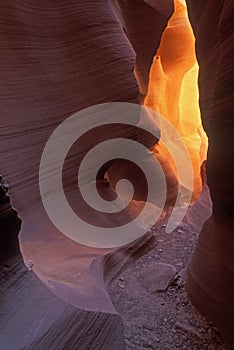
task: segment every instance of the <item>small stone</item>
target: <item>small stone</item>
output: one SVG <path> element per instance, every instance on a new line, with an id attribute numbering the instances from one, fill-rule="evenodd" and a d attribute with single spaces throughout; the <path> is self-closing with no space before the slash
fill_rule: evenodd
<path id="1" fill-rule="evenodd" d="M 185 341 L 189 340 L 188 339 L 185 335 L 181 335 L 181 338 Z"/>
<path id="2" fill-rule="evenodd" d="M 162 251 L 163 253 L 163 249 L 159 249 L 160 254 Z"/>
<path id="3" fill-rule="evenodd" d="M 0 194 L 4 194 L 8 192 L 9 185 L 8 184 L 3 178 L 0 174 Z"/>
<path id="4" fill-rule="evenodd" d="M 157 263 L 152 266 L 147 267 L 139 274 L 138 278 L 139 282 L 145 286 L 151 293 L 165 291 L 168 287 L 172 280 L 174 279 L 177 272 L 174 266 L 164 263 Z"/>
<path id="5" fill-rule="evenodd" d="M 160 342 L 160 339 L 156 337 L 155 337 L 152 339 L 156 342 Z"/>
<path id="6" fill-rule="evenodd" d="M 27 267 L 29 271 L 32 271 L 32 269 L 34 265 L 33 261 L 31 260 L 30 259 L 27 263 Z"/>
<path id="7" fill-rule="evenodd" d="M 122 289 L 124 289 L 124 285 L 121 283 L 119 283 L 119 287 Z"/>
<path id="8" fill-rule="evenodd" d="M 174 326 L 174 329 L 180 331 L 185 334 L 189 336 L 190 338 L 190 336 L 194 336 L 200 339 L 203 339 L 202 335 L 193 327 L 186 324 L 181 324 L 180 322 L 176 322 Z"/>
<path id="9" fill-rule="evenodd" d="M 160 259 L 160 256 L 157 254 L 156 254 L 152 256 L 154 257 L 152 258 L 156 259 Z"/>
<path id="10" fill-rule="evenodd" d="M 183 287 L 185 283 L 184 280 L 184 276 L 182 276 L 180 272 L 175 276 L 174 282 L 173 280 L 173 285 L 179 288 Z"/>

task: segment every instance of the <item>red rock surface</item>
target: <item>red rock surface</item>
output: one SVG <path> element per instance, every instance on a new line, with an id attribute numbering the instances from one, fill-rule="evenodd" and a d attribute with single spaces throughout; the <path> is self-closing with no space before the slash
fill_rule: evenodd
<path id="1" fill-rule="evenodd" d="M 134 61 L 136 56 L 136 74 L 139 81 L 140 93 L 143 97 L 147 94 L 150 66 L 158 48 L 162 33 L 172 12 L 172 1 L 118 1 L 118 6 L 106 1 L 58 1 L 55 8 L 54 1 L 48 1 L 41 6 L 36 1 L 10 2 L 4 0 L 1 4 L 2 15 L 0 45 L 2 52 L 0 58 L 1 102 L 1 172 L 10 184 L 10 196 L 22 219 L 21 248 L 26 264 L 33 264 L 33 269 L 41 279 L 55 294 L 70 304 L 82 309 L 116 313 L 105 289 L 113 278 L 133 259 L 144 252 L 152 242 L 150 235 L 144 237 L 135 245 L 117 250 L 88 248 L 66 238 L 52 226 L 41 204 L 38 183 L 39 162 L 46 142 L 53 130 L 66 118 L 75 112 L 92 105 L 104 102 L 122 101 L 139 103 L 139 89 L 134 73 Z M 203 123 L 209 139 L 209 150 L 207 164 L 207 176 L 214 207 L 213 215 L 204 226 L 195 254 L 189 267 L 187 287 L 193 301 L 204 313 L 214 319 L 228 337 L 232 334 L 233 316 L 233 246 L 231 242 L 233 227 L 233 157 L 231 99 L 232 46 L 231 25 L 232 2 L 227 0 L 206 2 L 199 0 L 195 2 L 187 0 L 190 20 L 196 37 L 196 50 L 200 71 L 199 75 L 200 103 Z M 128 40 L 116 15 L 116 7 L 120 10 Z M 28 311 L 34 303 L 45 303 L 38 296 L 26 305 Z M 119 343 L 123 348 L 122 328 L 118 325 Z M 67 180 L 73 172 L 71 167 L 66 167 Z M 136 140 L 136 133 L 130 132 L 127 136 Z M 121 224 L 129 218 L 125 214 L 120 219 Z M 139 20 L 145 32 L 144 36 L 138 26 Z M 62 317 L 66 307 L 60 304 Z M 20 265 L 19 261 L 13 262 L 14 268 Z M 96 143 L 103 135 L 96 134 Z M 208 271 L 211 275 L 208 283 L 207 277 Z M 106 220 L 101 214 L 100 221 Z M 113 195 L 108 188 L 108 196 Z"/>
<path id="2" fill-rule="evenodd" d="M 209 139 L 209 145 L 207 163 L 207 179 L 213 203 L 213 215 L 203 226 L 196 250 L 188 269 L 188 275 L 187 288 L 192 301 L 198 309 L 217 323 L 226 338 L 233 343 L 234 327 L 234 298 L 234 275 L 233 271 L 234 261 L 234 246 L 232 241 L 234 232 L 233 217 L 234 200 L 233 169 L 233 102 L 231 97 L 232 91 L 233 60 L 232 56 L 233 38 L 232 31 L 233 1 L 212 1 L 208 2 L 198 1 L 194 2 L 187 0 L 190 18 L 196 38 L 196 48 L 200 71 L 199 77 L 200 105 L 203 123 Z"/>
<path id="3" fill-rule="evenodd" d="M 141 97 L 144 98 L 147 94 L 148 90 L 149 76 L 150 68 L 152 64 L 154 56 L 160 44 L 162 34 L 166 26 L 168 21 L 173 13 L 174 5 L 172 0 L 167 0 L 147 1 L 137 0 L 133 1 L 129 0 L 116 0 L 117 7 L 124 29 L 133 48 L 136 54 L 135 70 L 137 79 L 139 84 Z"/>
<path id="4" fill-rule="evenodd" d="M 55 9 L 52 1 L 39 8 L 37 2 L 21 4 L 13 3 L 2 7 L 3 22 L 2 29 L 1 82 L 1 110 L 2 114 L 1 127 L 1 171 L 10 184 L 11 188 L 10 193 L 13 205 L 18 211 L 22 221 L 20 240 L 25 262 L 33 261 L 34 270 L 47 285 L 57 294 L 74 305 L 90 310 L 99 310 L 116 313 L 104 288 L 102 256 L 114 250 L 105 250 L 84 247 L 65 238 L 50 222 L 41 203 L 38 183 L 39 165 L 43 148 L 52 131 L 69 115 L 84 108 L 101 102 L 118 101 L 137 102 L 139 92 L 134 73 L 134 58 L 135 54 L 124 33 L 110 3 L 104 1 L 87 3 L 83 1 L 66 3 L 60 1 Z M 76 274 L 81 274 L 81 278 L 72 279 L 73 272 L 70 266 L 68 254 L 77 256 Z M 168 1 L 168 8 L 164 6 L 165 18 L 161 23 L 157 41 L 171 13 L 171 5 Z M 87 145 L 92 146 L 93 136 L 92 134 L 79 151 L 79 157 L 86 151 Z M 64 179 L 72 179 L 73 171 L 72 166 L 66 166 Z M 121 225 L 129 217 L 124 214 L 118 220 Z M 95 143 L 102 139 L 102 134 L 95 133 Z M 93 261 L 99 257 L 99 269 L 95 269 Z M 104 215 L 100 214 L 97 220 L 107 222 Z M 147 5 L 141 4 L 149 10 L 156 11 Z M 61 254 L 66 259 L 60 265 Z M 78 209 L 82 212 L 82 205 L 79 201 Z M 135 138 L 135 134 L 130 132 L 129 137 Z M 121 254 L 116 263 L 121 261 Z M 73 185 L 72 180 L 68 189 Z"/>

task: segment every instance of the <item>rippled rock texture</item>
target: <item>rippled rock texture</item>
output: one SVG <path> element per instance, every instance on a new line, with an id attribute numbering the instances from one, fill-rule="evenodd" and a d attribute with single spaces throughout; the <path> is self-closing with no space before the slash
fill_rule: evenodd
<path id="1" fill-rule="evenodd" d="M 14 282 L 14 273 L 22 284 L 32 281 L 35 291 L 31 300 L 25 300 L 23 295 L 24 285 L 18 301 L 29 310 L 35 305 L 42 305 L 43 310 L 47 309 L 46 298 L 52 299 L 51 303 L 59 304 L 58 324 L 67 317 L 74 323 L 79 319 L 80 309 L 109 314 L 103 322 L 117 322 L 117 343 L 108 335 L 94 345 L 96 349 L 108 349 L 110 342 L 113 349 L 119 350 L 124 346 L 121 325 L 106 289 L 116 275 L 154 243 L 150 233 L 129 246 L 117 249 L 102 249 L 87 247 L 72 241 L 60 233 L 51 223 L 41 203 L 39 187 L 39 164 L 45 144 L 54 129 L 70 115 L 87 107 L 104 102 L 124 102 L 143 103 L 162 113 L 181 133 L 189 149 L 195 173 L 194 199 L 201 192 L 200 166 L 205 158 L 207 140 L 201 125 L 197 99 L 196 81 L 198 72 L 194 47 L 193 29 L 196 40 L 196 51 L 199 67 L 199 98 L 202 121 L 209 140 L 209 147 L 207 163 L 207 177 L 213 203 L 213 215 L 203 227 L 197 249 L 188 269 L 187 287 L 192 300 L 204 313 L 215 320 L 228 337 L 232 332 L 233 316 L 233 259 L 231 239 L 233 228 L 233 161 L 231 103 L 231 21 L 232 1 L 187 1 L 191 29 L 187 15 L 184 1 L 157 0 L 135 1 L 57 1 L 47 1 L 42 7 L 34 0 L 24 2 L 2 1 L 0 74 L 1 82 L 1 172 L 10 185 L 10 194 L 13 206 L 18 210 L 22 222 L 20 245 L 25 262 L 50 289 L 46 290 L 36 276 L 21 275 L 22 263 L 16 242 L 17 234 L 20 224 L 17 220 L 17 230 L 9 230 L 9 200 L 6 195 L 6 186 L 1 183 L 1 238 L 12 237 L 14 248 L 4 245 L 9 265 L 13 272 L 3 276 L 4 294 Z M 166 151 L 162 147 L 158 140 L 147 140 L 156 156 L 164 166 L 169 194 L 173 193 L 167 204 L 172 204 L 177 190 L 176 171 Z M 111 129 L 87 135 L 78 154 L 80 158 L 106 135 L 113 136 Z M 73 179 L 75 163 L 71 153 L 64 172 L 65 186 L 72 195 L 76 183 Z M 114 182 L 120 168 L 120 175 L 128 173 L 129 167 L 114 163 L 104 171 L 109 170 L 109 180 Z M 48 347 L 42 340 L 47 329 L 40 330 L 25 347 L 32 348 Z M 117 131 L 122 137 L 137 140 L 145 137 L 134 130 L 119 127 Z M 109 199 L 114 197 L 113 188 L 106 186 L 103 170 L 99 185 L 101 193 Z M 118 217 L 114 224 L 123 224 L 131 218 L 131 212 Z M 101 214 L 93 219 L 108 225 L 112 224 Z M 52 310 L 47 319 L 50 328 L 58 325 L 51 321 Z M 86 208 L 75 201 L 80 211 L 87 215 Z M 58 348 L 53 341 L 49 348 Z M 52 332 L 50 341 L 58 336 Z M 73 334 L 69 334 L 67 342 L 71 341 Z M 211 295 L 209 288 L 218 291 Z M 209 287 L 206 276 L 210 274 Z"/>
<path id="2" fill-rule="evenodd" d="M 229 341 L 234 341 L 234 306 L 233 302 L 234 288 L 234 275 L 233 271 L 234 261 L 234 254 L 233 235 L 234 231 L 233 210 L 234 206 L 233 163 L 233 103 L 231 98 L 233 69 L 232 60 L 232 27 L 233 3 L 229 1 L 211 1 L 205 4 L 201 1 L 195 2 L 187 0 L 188 9 L 191 22 L 196 38 L 196 49 L 200 70 L 199 77 L 200 105 L 204 127 L 209 139 L 209 145 L 207 161 L 207 179 L 213 203 L 213 215 L 205 224 L 202 229 L 196 250 L 188 269 L 188 275 L 187 288 L 192 301 L 204 314 L 215 321 Z"/>

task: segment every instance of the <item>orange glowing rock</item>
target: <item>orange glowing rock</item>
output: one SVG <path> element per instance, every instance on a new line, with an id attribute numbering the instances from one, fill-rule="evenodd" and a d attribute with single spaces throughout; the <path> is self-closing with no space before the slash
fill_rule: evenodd
<path id="1" fill-rule="evenodd" d="M 206 158 L 207 144 L 207 138 L 202 126 L 198 101 L 199 96 L 197 80 L 198 78 L 198 66 L 195 51 L 195 41 L 192 29 L 188 18 L 187 9 L 183 1 L 175 0 L 175 10 L 163 34 L 159 48 L 154 58 L 150 73 L 148 93 L 144 102 L 145 105 L 157 111 L 172 123 L 182 137 L 188 149 L 192 161 L 194 174 L 194 199 L 198 196 L 201 190 L 202 186 L 200 174 L 200 167 L 202 163 Z M 155 147 L 160 148 L 160 152 L 164 153 L 170 158 L 168 152 L 160 144 Z M 171 166 L 176 170 L 171 158 Z"/>

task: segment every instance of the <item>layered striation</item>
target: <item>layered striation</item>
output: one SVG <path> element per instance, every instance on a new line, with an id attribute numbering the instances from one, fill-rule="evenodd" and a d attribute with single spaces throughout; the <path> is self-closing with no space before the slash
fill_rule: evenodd
<path id="1" fill-rule="evenodd" d="M 234 308 L 233 299 L 234 289 L 233 260 L 234 254 L 233 235 L 234 231 L 233 218 L 234 199 L 233 176 L 233 126 L 231 120 L 233 119 L 232 84 L 233 67 L 232 62 L 232 45 L 233 38 L 232 29 L 233 3 L 229 1 L 212 1 L 205 3 L 201 1 L 194 2 L 187 0 L 189 15 L 196 38 L 196 50 L 200 68 L 199 77 L 200 106 L 203 123 L 209 139 L 209 145 L 207 161 L 207 179 L 213 203 L 213 215 L 207 220 L 202 229 L 197 247 L 188 268 L 187 287 L 191 299 L 196 307 L 209 318 L 216 322 L 228 342 L 233 342 L 233 316 Z"/>
<path id="2" fill-rule="evenodd" d="M 44 338 L 50 328 L 53 339 L 58 337 L 54 327 L 63 328 L 62 320 L 67 319 L 72 325 L 79 320 L 82 324 L 81 338 L 88 322 L 95 322 L 97 334 L 101 327 L 96 315 L 102 313 L 101 320 L 105 326 L 111 319 L 111 329 L 116 328 L 117 344 L 108 332 L 95 344 L 90 337 L 87 344 L 98 347 L 113 344 L 115 350 L 124 348 L 122 326 L 106 290 L 112 281 L 125 267 L 156 243 L 150 232 L 130 245 L 118 249 L 110 248 L 101 249 L 84 246 L 67 238 L 52 225 L 41 203 L 39 187 L 39 165 L 44 146 L 54 129 L 69 116 L 87 107 L 106 102 L 141 102 L 159 112 L 170 121 L 183 137 L 192 158 L 195 177 L 194 198 L 201 192 L 200 166 L 206 157 L 207 140 L 202 128 L 197 102 L 198 98 L 197 77 L 199 82 L 199 99 L 202 121 L 209 139 L 209 149 L 207 163 L 208 184 L 213 202 L 213 215 L 204 225 L 198 246 L 188 271 L 188 289 L 192 299 L 199 308 L 225 328 L 226 335 L 231 335 L 233 308 L 232 294 L 233 276 L 232 272 L 233 260 L 231 237 L 233 229 L 233 189 L 231 164 L 233 159 L 231 112 L 231 49 L 230 18 L 232 11 L 232 1 L 187 1 L 192 30 L 190 26 L 184 1 L 165 1 L 83 1 L 68 1 L 48 2 L 41 7 L 34 1 L 4 3 L 2 7 L 0 72 L 1 82 L 1 150 L 0 154 L 1 172 L 10 184 L 10 194 L 13 206 L 17 209 L 22 220 L 20 247 L 26 265 L 36 273 L 49 290 L 45 289 L 35 275 L 28 277 L 23 269 L 17 244 L 9 248 L 8 244 L 4 245 L 11 255 L 8 262 L 14 271 L 1 277 L 7 288 L 15 284 L 14 273 L 21 279 L 18 301 L 29 310 L 38 303 L 46 314 L 47 298 L 58 306 L 57 311 L 50 307 L 46 317 L 48 328 L 40 326 L 29 344 L 25 334 L 23 346 L 46 347 L 51 337 Z M 76 166 L 88 150 L 103 140 L 103 135 L 114 138 L 114 129 L 110 128 L 85 135 L 82 146 L 72 148 L 64 168 L 64 185 L 78 211 L 82 212 L 92 221 L 108 227 L 121 225 L 131 220 L 132 211 L 125 212 L 114 220 L 106 217 L 103 213 L 93 216 L 82 203 L 81 197 L 74 197 L 76 190 Z M 175 167 L 166 150 L 161 146 L 159 138 L 155 140 L 144 140 L 161 164 L 166 178 L 168 193 L 166 205 L 173 205 L 178 189 L 178 184 Z M 98 184 L 100 193 L 109 200 L 115 197 L 115 185 L 122 177 L 131 176 L 134 171 L 130 165 L 118 161 L 107 165 L 100 173 Z M 5 185 L 1 178 L 0 190 L 1 210 L 1 238 L 8 234 L 15 243 L 20 224 L 17 220 L 16 230 L 10 228 L 5 216 L 12 215 Z M 201 227 L 210 214 L 208 190 L 206 186 L 199 201 L 188 214 L 184 221 Z M 143 140 L 145 135 L 130 129 L 117 126 L 117 134 L 132 140 Z M 139 180 L 135 175 L 136 184 L 135 201 L 144 201 Z M 33 296 L 27 300 L 22 296 L 30 281 L 33 287 Z M 95 311 L 95 315 L 81 314 L 80 309 Z M 35 324 L 45 317 L 37 312 Z M 66 340 L 68 345 L 75 332 L 74 328 Z M 9 317 L 13 317 L 9 308 L 4 310 Z M 18 317 L 13 325 L 18 328 L 20 321 Z M 10 323 L 6 323 L 5 329 L 10 332 Z M 206 277 L 211 272 L 208 287 Z M 51 318 L 56 311 L 55 323 Z M 196 54 L 193 31 L 196 38 Z M 24 317 L 21 309 L 19 315 Z M 30 322 L 26 319 L 27 328 Z M 106 185 L 107 178 L 110 186 Z"/>

